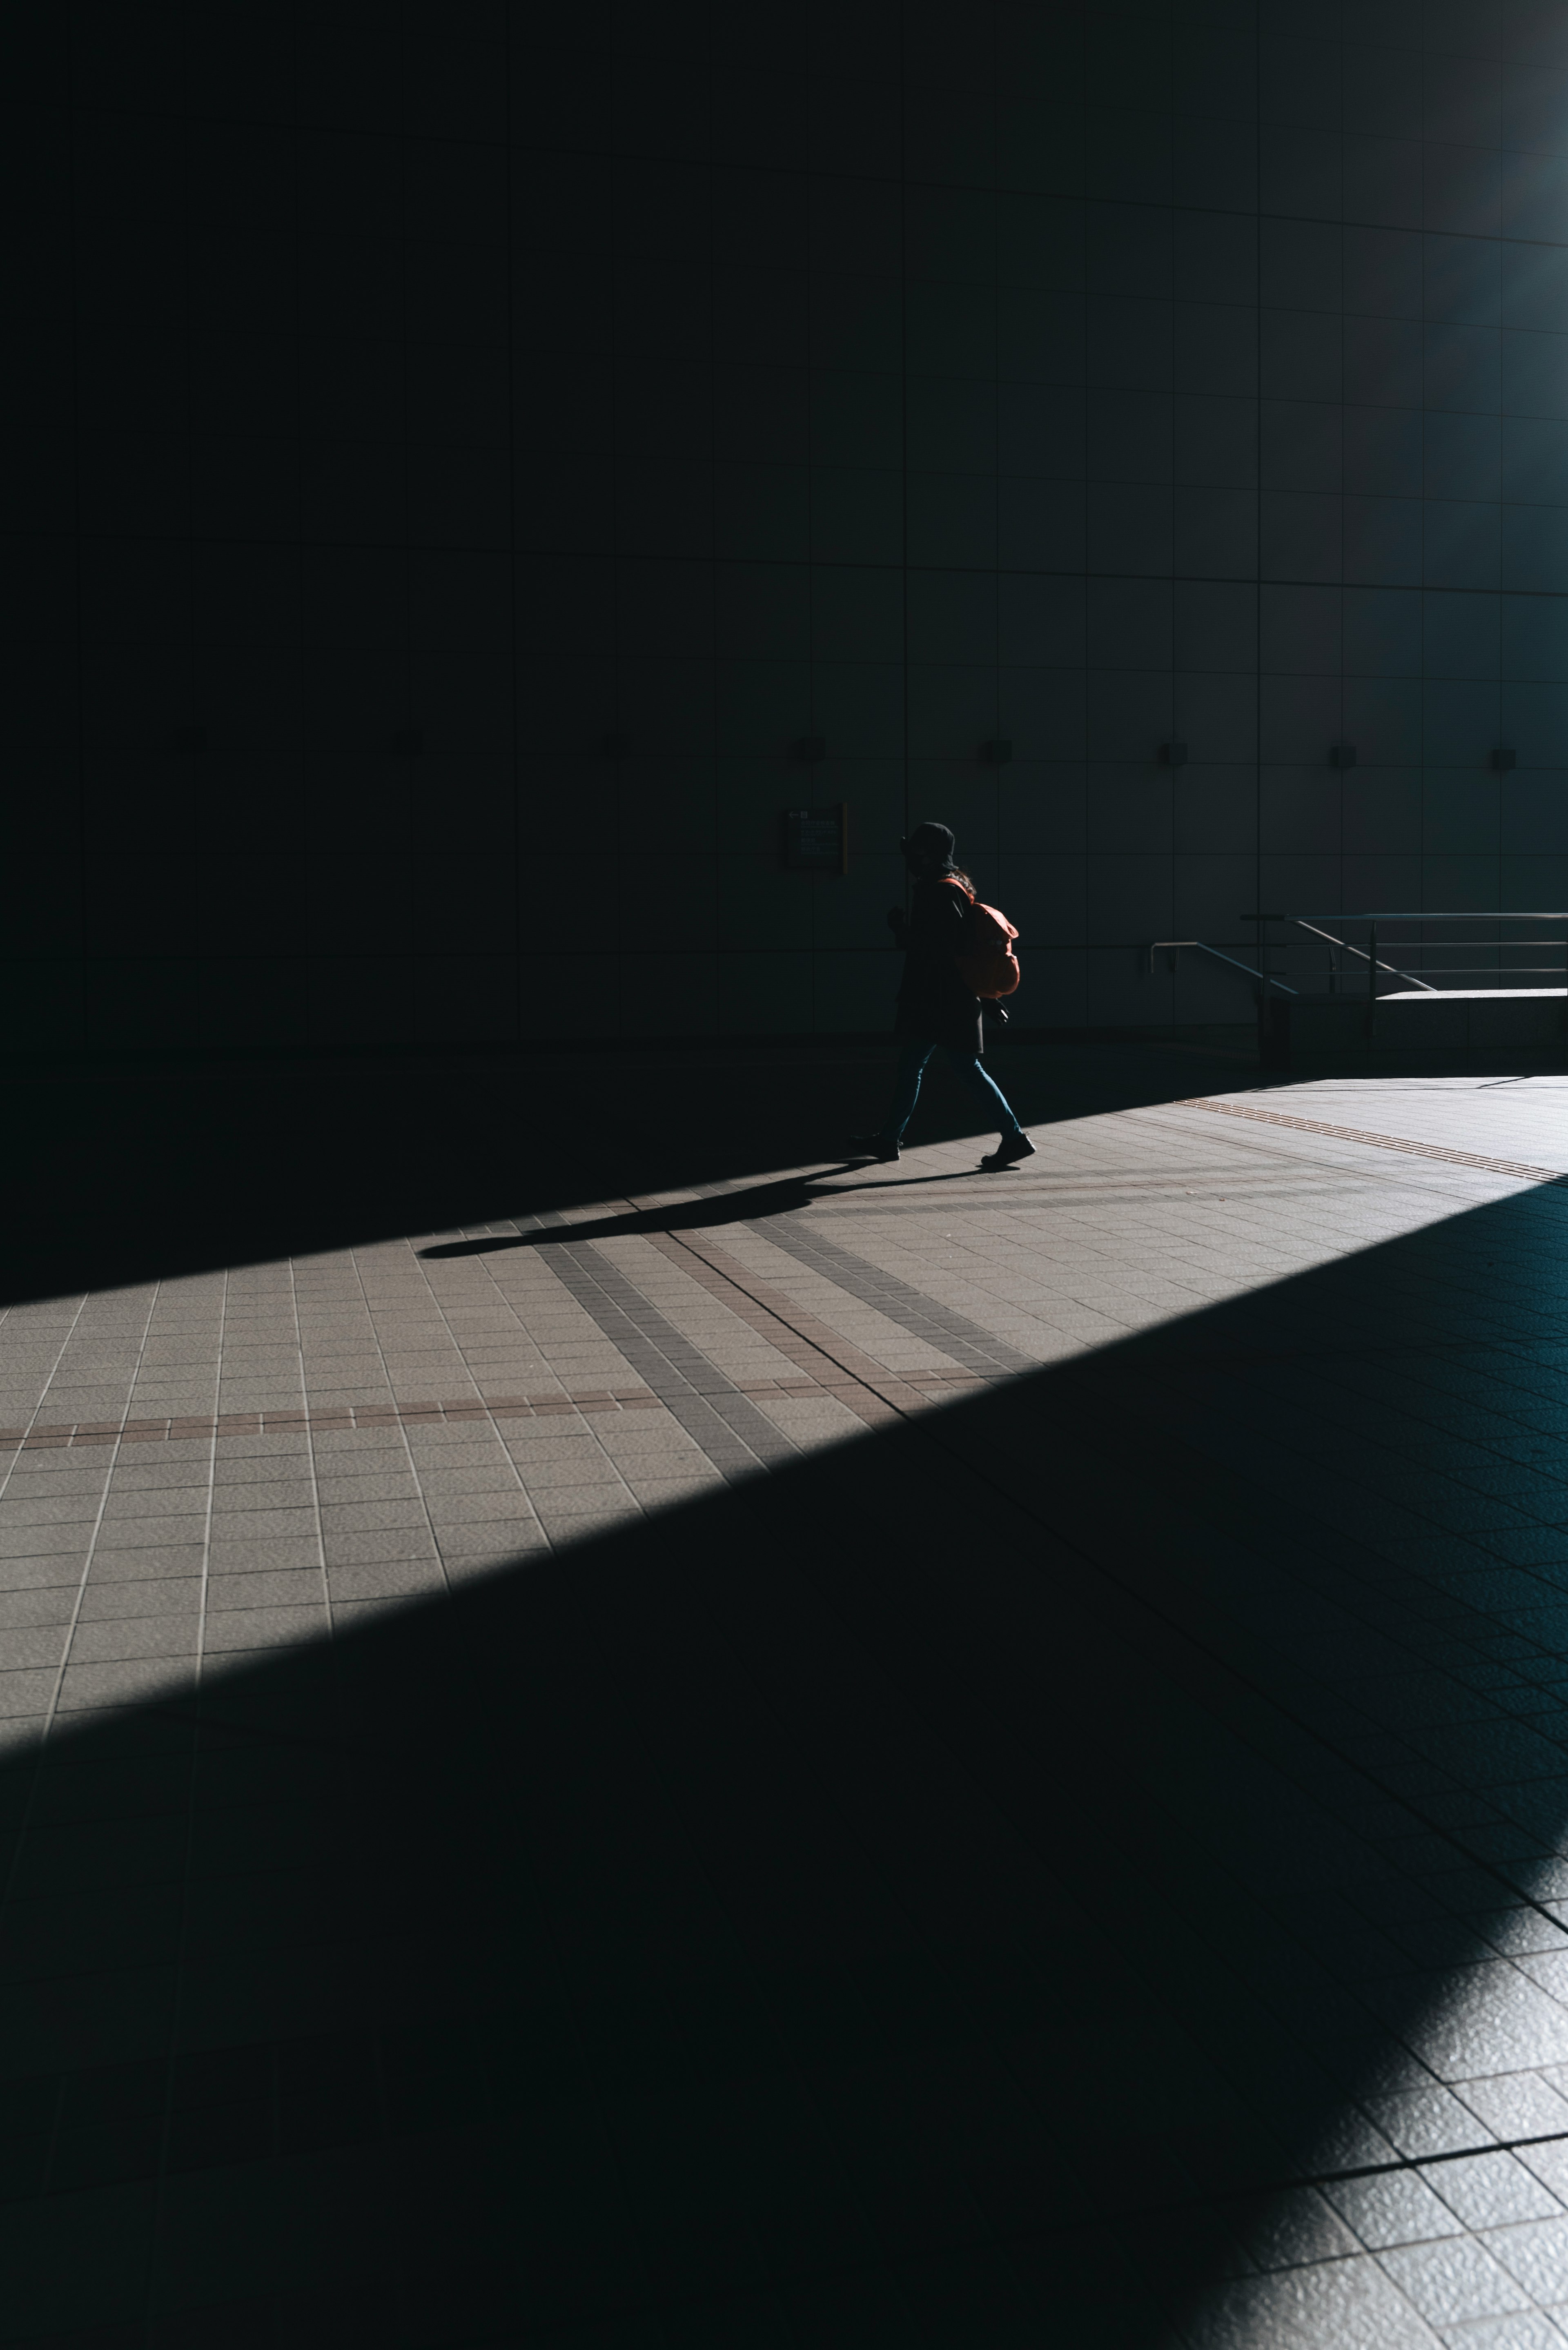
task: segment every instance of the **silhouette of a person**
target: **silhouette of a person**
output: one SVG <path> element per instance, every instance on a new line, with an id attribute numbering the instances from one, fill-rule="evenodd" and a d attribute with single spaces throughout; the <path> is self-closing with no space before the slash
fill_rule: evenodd
<path id="1" fill-rule="evenodd" d="M 883 1161 L 898 1161 L 901 1139 L 918 1098 L 924 1070 L 935 1045 L 941 1045 L 969 1093 L 1000 1130 L 999 1146 L 981 1159 L 981 1167 L 1002 1170 L 1033 1153 L 1034 1148 L 1005 1097 L 982 1065 L 983 1023 L 981 999 L 969 988 L 956 966 L 967 939 L 967 896 L 973 887 L 953 859 L 954 834 L 947 825 L 926 821 L 899 844 L 914 882 L 911 911 L 894 907 L 887 918 L 906 961 L 897 1003 L 895 1035 L 900 1045 L 891 1103 L 879 1130 L 850 1139 L 856 1152 Z"/>

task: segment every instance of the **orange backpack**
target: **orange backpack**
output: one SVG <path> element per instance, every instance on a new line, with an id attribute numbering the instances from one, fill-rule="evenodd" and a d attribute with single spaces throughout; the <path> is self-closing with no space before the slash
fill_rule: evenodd
<path id="1" fill-rule="evenodd" d="M 977 996 L 993 1001 L 1012 993 L 1020 984 L 1021 970 L 1012 944 L 1020 933 L 1000 910 L 980 901 L 968 890 L 962 892 L 969 900 L 968 940 L 965 949 L 955 960 L 958 973 Z"/>

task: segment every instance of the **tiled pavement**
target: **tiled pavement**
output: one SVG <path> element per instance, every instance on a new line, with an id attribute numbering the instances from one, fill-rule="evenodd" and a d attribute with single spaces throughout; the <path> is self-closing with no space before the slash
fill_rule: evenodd
<path id="1" fill-rule="evenodd" d="M 13 1862 L 4 2040 L 12 2151 L 0 2342 L 216 2343 L 877 2344 L 1532 2345 L 1568 2341 L 1568 1308 L 1567 1079 L 1329 1080 L 1043 1124 L 1024 1169 L 986 1177 L 963 1142 L 912 1150 L 898 1169 L 801 1170 L 10 1309 L 0 1325 L 0 1690 Z"/>

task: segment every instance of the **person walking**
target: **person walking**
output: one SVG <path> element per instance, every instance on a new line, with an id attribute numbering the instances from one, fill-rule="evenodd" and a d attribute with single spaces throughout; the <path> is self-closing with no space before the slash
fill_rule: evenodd
<path id="1" fill-rule="evenodd" d="M 899 844 L 914 884 L 911 911 L 891 909 L 887 920 L 907 959 L 897 1003 L 895 1035 L 899 1043 L 892 1099 L 884 1123 L 877 1132 L 850 1138 L 855 1153 L 888 1163 L 899 1159 L 901 1138 L 916 1105 L 925 1067 L 937 1044 L 942 1045 L 967 1091 L 1000 1129 L 999 1147 L 981 1159 L 981 1167 L 1001 1170 L 1034 1153 L 1034 1147 L 1002 1091 L 982 1066 L 983 1025 L 981 1000 L 968 988 L 956 965 L 964 950 L 972 884 L 953 860 L 954 833 L 944 824 L 926 821 Z"/>

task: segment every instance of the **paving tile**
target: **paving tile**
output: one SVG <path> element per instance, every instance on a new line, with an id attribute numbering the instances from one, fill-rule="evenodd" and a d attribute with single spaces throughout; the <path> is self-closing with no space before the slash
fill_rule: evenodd
<path id="1" fill-rule="evenodd" d="M 521 1555 L 547 1547 L 547 1538 L 538 1519 L 519 1516 L 497 1521 L 472 1522 L 441 1529 L 439 1540 L 441 1560 L 449 1569 L 453 1560 L 468 1556 Z"/>
<path id="2" fill-rule="evenodd" d="M 286 1548 L 308 1547 L 317 1541 L 317 1514 L 312 1507 L 286 1510 L 236 1510 L 213 1513 L 211 1523 L 211 1543 L 213 1556 L 219 1557 L 240 1545 L 274 1544 Z"/>
<path id="3" fill-rule="evenodd" d="M 419 1478 L 420 1491 L 428 1503 L 449 1497 L 467 1499 L 487 1494 L 501 1495 L 514 1494 L 519 1491 L 518 1479 L 505 1464 L 492 1466 L 488 1459 L 483 1466 L 466 1470 L 443 1468 L 431 1471 L 421 1466 Z"/>
<path id="4" fill-rule="evenodd" d="M 21 1498 L 8 1492 L 0 1504 L 0 1525 L 6 1529 L 53 1525 L 74 1526 L 80 1524 L 91 1527 L 99 1513 L 96 1499 L 82 1495 L 55 1497 L 41 1493 Z"/>
<path id="5" fill-rule="evenodd" d="M 302 1570 L 263 1570 L 244 1574 L 212 1574 L 206 1586 L 206 1607 L 209 1617 L 213 1610 L 235 1607 L 246 1609 L 299 1605 L 319 1605 L 324 1596 L 320 1568 Z"/>
<path id="6" fill-rule="evenodd" d="M 197 1648 L 199 1618 L 192 1610 L 78 1624 L 69 1644 L 70 1667 L 131 1659 L 194 1657 Z"/>
<path id="7" fill-rule="evenodd" d="M 1487 2250 L 1501 2265 L 1527 2301 L 1545 2306 L 1568 2306 L 1568 2215 L 1561 2211 L 1552 2218 L 1532 2220 L 1522 2225 L 1489 2228 L 1483 2240 Z"/>
<path id="8" fill-rule="evenodd" d="M 639 1505 L 647 1510 L 662 1508 L 723 1490 L 724 1481 L 715 1472 L 705 1468 L 703 1472 L 682 1477 L 633 1477 L 629 1479 L 632 1495 Z"/>
<path id="9" fill-rule="evenodd" d="M 82 1557 L 67 1554 L 52 1554 L 41 1558 L 11 1559 L 0 1563 L 0 1592 L 12 1593 L 37 1590 L 66 1590 L 74 1592 L 82 1582 L 85 1562 Z"/>
<path id="10" fill-rule="evenodd" d="M 275 1477 L 244 1478 L 232 1469 L 213 1481 L 213 1516 L 259 1510 L 314 1509 L 317 1498 L 313 1482 L 307 1475 L 282 1479 Z"/>
<path id="11" fill-rule="evenodd" d="M 583 1489 L 600 1486 L 618 1491 L 620 1482 L 617 1469 L 596 1449 L 563 1455 L 556 1454 L 533 1458 L 519 1457 L 517 1465 L 523 1486 L 530 1492 Z"/>
<path id="12" fill-rule="evenodd" d="M 56 1669 L 22 1668 L 10 1669 L 0 1669 L 0 1718 L 31 1717 L 41 1714 L 53 1700 L 57 1676 Z"/>
<path id="13" fill-rule="evenodd" d="M 9 1527 L 0 1523 L 0 1564 L 15 1558 L 39 1557 L 49 1555 L 67 1556 L 84 1556 L 88 1547 L 89 1531 L 78 1520 L 63 1525 L 55 1524 Z"/>
<path id="14" fill-rule="evenodd" d="M 164 1517 L 205 1516 L 208 1505 L 208 1489 L 205 1480 L 152 1486 L 141 1485 L 126 1489 L 118 1476 L 112 1480 L 102 1510 L 105 1529 L 111 1529 L 119 1522 Z"/>
<path id="15" fill-rule="evenodd" d="M 426 1513 L 417 1497 L 406 1499 L 357 1502 L 335 1504 L 323 1501 L 320 1513 L 323 1534 L 328 1538 L 347 1534 L 400 1530 L 422 1526 Z"/>
<path id="16" fill-rule="evenodd" d="M 10 1474 L 4 1480 L 6 1497 L 65 1494 L 102 1493 L 109 1471 L 106 1460 L 94 1467 L 78 1466 L 75 1461 L 62 1461 L 52 1454 L 43 1461 L 25 1453 L 14 1455 Z"/>
<path id="17" fill-rule="evenodd" d="M 510 1491 L 484 1492 L 464 1495 L 452 1493 L 429 1498 L 430 1521 L 438 1536 L 445 1528 L 472 1522 L 504 1521 L 514 1515 L 527 1517 L 533 1514 L 527 1492 L 514 1482 Z"/>
<path id="18" fill-rule="evenodd" d="M 376 1597 L 354 1600 L 334 1601 L 332 1614 L 334 1637 L 343 1637 L 420 1603 L 419 1595 L 389 1592 Z"/>
<path id="19" fill-rule="evenodd" d="M 209 1564 L 213 1574 L 231 1574 L 315 1568 L 320 1565 L 321 1548 L 316 1540 L 293 1540 L 272 1538 L 250 1539 L 215 1536 L 211 1545 Z"/>
<path id="20" fill-rule="evenodd" d="M 343 1477 L 322 1471 L 318 1476 L 318 1491 L 323 1509 L 340 1509 L 363 1504 L 379 1505 L 417 1499 L 417 1482 L 400 1454 L 389 1456 L 385 1473 Z"/>
<path id="21" fill-rule="evenodd" d="M 90 1585 L 123 1580 L 140 1580 L 188 1574 L 200 1574 L 204 1563 L 205 1552 L 201 1543 L 178 1543 L 140 1545 L 127 1549 L 101 1541 L 94 1549 L 91 1561 Z"/>
<path id="22" fill-rule="evenodd" d="M 1205 2295 L 1184 2320 L 1180 2337 L 1189 2350 L 1251 2350 L 1251 2345 L 1334 2345 L 1334 2350 L 1431 2350 L 1439 2338 L 1388 2277 L 1380 2273 L 1370 2256 L 1235 2281 Z"/>
<path id="23" fill-rule="evenodd" d="M 42 1667 L 57 1668 L 64 1652 L 67 1635 L 66 1627 L 57 1624 L 8 1627 L 0 1633 L 0 1669 L 14 1670 Z"/>
<path id="24" fill-rule="evenodd" d="M 186 1575 L 131 1579 L 89 1580 L 80 1595 L 79 1622 L 113 1621 L 143 1615 L 160 1615 L 186 1612 L 195 1616 L 201 1609 L 203 1579 L 198 1570 Z"/>
<path id="25" fill-rule="evenodd" d="M 139 1705 L 188 1694 L 194 1683 L 194 1661 L 163 1657 L 119 1661 L 68 1664 L 61 1680 L 58 1706 L 62 1714 L 105 1706 Z"/>
<path id="26" fill-rule="evenodd" d="M 324 1537 L 322 1550 L 327 1567 L 425 1559 L 433 1556 L 433 1537 L 422 1514 L 419 1523 L 403 1527 L 359 1532 L 327 1532 Z"/>
<path id="27" fill-rule="evenodd" d="M 1474 2319 L 1499 2315 L 1528 2306 L 1530 2297 L 1481 2242 L 1465 2235 L 1435 2242 L 1389 2248 L 1377 2255 L 1383 2268 L 1423 2316 L 1435 2324 L 1449 2325 Z"/>
<path id="28" fill-rule="evenodd" d="M 1503 2317 L 1485 2318 L 1442 2330 L 1443 2340 L 1456 2350 L 1561 2350 L 1568 2337 L 1545 2312 L 1532 2310 L 1512 2313 Z"/>
<path id="29" fill-rule="evenodd" d="M 205 1493 L 211 1482 L 209 1464 L 187 1462 L 164 1457 L 171 1449 L 165 1446 L 120 1449 L 113 1463 L 109 1491 L 116 1496 L 146 1492 L 166 1492 L 182 1495 L 191 1492 Z"/>
<path id="30" fill-rule="evenodd" d="M 1509 2152 L 1499 2153 L 1460 2159 L 1432 2167 L 1428 2176 L 1433 2189 L 1469 2228 L 1480 2230 L 1512 2223 L 1560 2216 L 1563 2208 L 1558 2199 Z"/>
<path id="31" fill-rule="evenodd" d="M 697 1450 L 689 1435 L 660 1409 L 656 1411 L 639 1411 L 597 1421 L 595 1438 L 607 1453 L 618 1459 L 640 1453 L 670 1451 L 690 1452 Z"/>
<path id="32" fill-rule="evenodd" d="M 1380 2251 L 1397 2245 L 1440 2240 L 1459 2235 L 1463 2228 L 1453 2209 L 1434 2193 L 1422 2172 L 1404 2171 L 1378 2176 L 1344 2178 L 1330 2182 L 1321 2190 L 1367 2250 Z"/>
<path id="33" fill-rule="evenodd" d="M 17 1628 L 68 1623 L 75 1610 L 76 1586 L 50 1586 L 0 1593 L 0 1657 L 5 1657 L 9 1633 Z"/>
<path id="34" fill-rule="evenodd" d="M 333 1473 L 358 1474 L 370 1473 L 358 1463 L 379 1463 L 383 1455 L 400 1461 L 406 1459 L 406 1440 L 400 1429 L 375 1427 L 369 1429 L 313 1428 L 307 1443 L 318 1464 L 330 1461 Z"/>
<path id="35" fill-rule="evenodd" d="M 558 1546 L 607 1532 L 618 1525 L 633 1522 L 640 1515 L 638 1505 L 628 1496 L 618 1507 L 589 1510 L 566 1508 L 540 1513 L 540 1523 L 551 1544 Z"/>
<path id="36" fill-rule="evenodd" d="M 106 1521 L 99 1541 L 119 1554 L 139 1547 L 165 1548 L 199 1540 L 205 1530 L 204 1508 L 183 1513 L 166 1513 L 124 1516 Z"/>
<path id="37" fill-rule="evenodd" d="M 275 1606 L 249 1608 L 209 1608 L 205 1617 L 202 1642 L 204 1654 L 288 1645 L 325 1637 L 330 1627 L 325 1604 L 312 1607 Z"/>
<path id="38" fill-rule="evenodd" d="M 381 1561 L 372 1565 L 346 1564 L 330 1567 L 327 1577 L 335 1617 L 341 1607 L 363 1601 L 422 1593 L 439 1593 L 445 1586 L 439 1565 L 432 1559 L 429 1561 Z"/>

